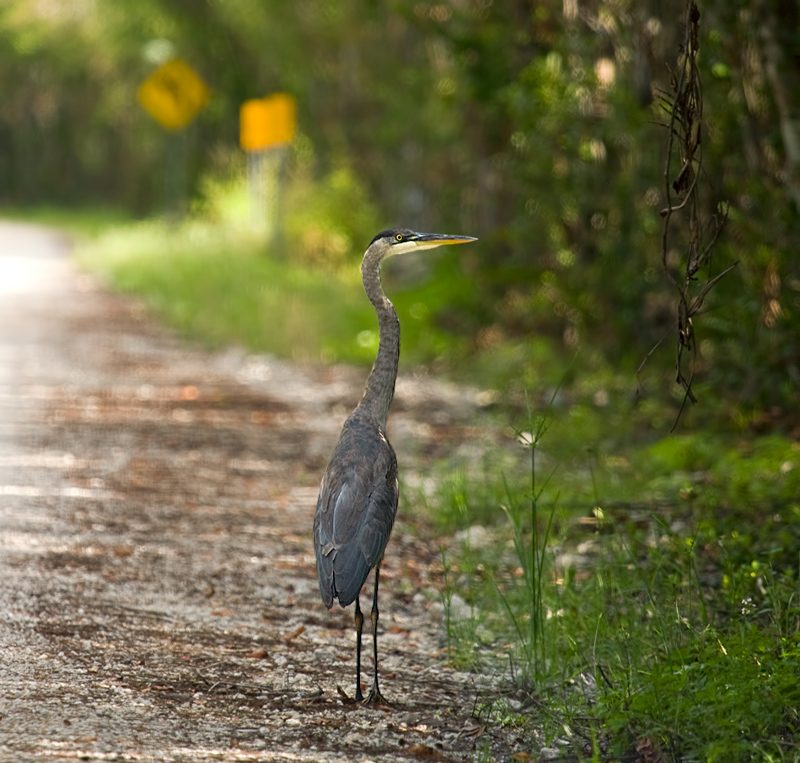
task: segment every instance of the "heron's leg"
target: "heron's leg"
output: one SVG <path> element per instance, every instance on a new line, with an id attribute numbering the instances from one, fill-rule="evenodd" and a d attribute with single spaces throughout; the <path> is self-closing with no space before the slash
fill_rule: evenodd
<path id="1" fill-rule="evenodd" d="M 355 621 L 357 640 L 356 662 L 357 668 L 356 687 L 355 700 L 360 702 L 364 700 L 360 685 L 361 657 L 361 641 L 363 625 L 363 616 L 360 607 L 358 595 L 355 601 L 355 613 L 354 617 Z"/>
<path id="2" fill-rule="evenodd" d="M 368 704 L 389 705 L 380 693 L 378 679 L 378 661 L 377 638 L 377 630 L 379 613 L 378 608 L 378 594 L 380 562 L 376 565 L 375 572 L 375 584 L 374 589 L 373 604 L 371 612 L 371 619 L 373 634 L 374 679 L 373 686 L 366 701 Z"/>

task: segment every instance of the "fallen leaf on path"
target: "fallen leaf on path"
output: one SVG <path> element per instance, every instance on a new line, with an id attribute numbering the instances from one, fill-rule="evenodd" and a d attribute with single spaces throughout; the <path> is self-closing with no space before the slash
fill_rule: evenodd
<path id="1" fill-rule="evenodd" d="M 344 704 L 355 704 L 356 700 L 348 696 L 344 690 L 337 684 L 336 690 Z"/>
<path id="2" fill-rule="evenodd" d="M 199 392 L 197 387 L 191 385 L 183 387 L 182 392 L 182 398 L 185 400 L 197 400 L 199 397 Z"/>
<path id="3" fill-rule="evenodd" d="M 299 637 L 305 630 L 305 626 L 301 625 L 294 631 L 290 634 L 287 635 L 283 638 L 287 641 L 291 641 Z"/>
<path id="4" fill-rule="evenodd" d="M 414 744 L 409 748 L 408 753 L 420 758 L 430 760 L 437 760 L 445 758 L 442 753 L 434 748 L 423 744 Z"/>

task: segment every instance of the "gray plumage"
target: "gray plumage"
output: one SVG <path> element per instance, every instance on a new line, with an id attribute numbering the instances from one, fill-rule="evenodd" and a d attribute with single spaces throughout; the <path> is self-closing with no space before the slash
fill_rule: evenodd
<path id="1" fill-rule="evenodd" d="M 376 311 L 380 331 L 379 350 L 362 399 L 345 423 L 339 440 L 323 477 L 314 520 L 314 541 L 321 597 L 329 609 L 337 599 L 343 607 L 355 602 L 355 618 L 357 637 L 357 682 L 356 699 L 361 701 L 360 676 L 361 632 L 363 621 L 358 596 L 371 568 L 376 569 L 372 614 L 374 657 L 374 684 L 367 701 L 384 702 L 378 688 L 377 654 L 378 580 L 380 565 L 393 527 L 398 501 L 397 460 L 385 432 L 388 412 L 394 393 L 400 350 L 400 325 L 394 308 L 380 286 L 380 265 L 386 257 L 399 253 L 475 240 L 469 237 L 423 234 L 402 229 L 384 231 L 375 237 L 366 251 L 362 263 L 362 275 L 365 292 Z"/>
<path id="2" fill-rule="evenodd" d="M 358 408 L 346 422 L 323 481 L 318 501 L 315 525 L 317 563 L 321 596 L 326 606 L 330 608 L 336 598 L 344 608 L 355 600 L 371 569 L 381 560 L 393 526 L 398 500 L 397 466 L 395 454 L 380 424 Z"/>

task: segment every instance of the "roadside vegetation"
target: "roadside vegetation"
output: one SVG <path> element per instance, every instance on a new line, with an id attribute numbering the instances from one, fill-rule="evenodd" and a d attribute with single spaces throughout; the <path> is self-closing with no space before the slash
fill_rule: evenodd
<path id="1" fill-rule="evenodd" d="M 800 587 L 797 574 L 800 557 L 800 448 L 796 442 L 777 436 L 731 443 L 722 438 L 693 435 L 666 437 L 638 450 L 624 444 L 605 460 L 586 453 L 583 468 L 547 457 L 568 422 L 537 418 L 532 444 L 529 430 L 520 437 L 529 451 L 512 474 L 488 467 L 477 480 L 441 475 L 441 490 L 430 499 L 441 526 L 462 528 L 444 551 L 448 636 L 453 662 L 509 676 L 517 690 L 504 699 L 487 699 L 478 709 L 485 718 L 528 727 L 537 743 L 583 760 L 797 760 L 800 647 Z M 527 487 L 518 470 L 527 459 L 530 471 Z"/>

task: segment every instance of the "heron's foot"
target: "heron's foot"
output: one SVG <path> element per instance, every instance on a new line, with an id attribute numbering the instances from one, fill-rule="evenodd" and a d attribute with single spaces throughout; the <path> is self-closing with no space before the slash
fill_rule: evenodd
<path id="1" fill-rule="evenodd" d="M 357 687 L 355 695 L 355 701 L 361 703 L 365 702 L 364 701 L 364 697 L 360 686 L 360 683 Z"/>
<path id="2" fill-rule="evenodd" d="M 373 686 L 366 700 L 363 700 L 363 704 L 378 707 L 390 708 L 391 706 L 389 702 L 385 700 L 385 699 L 381 693 L 376 682 Z"/>

